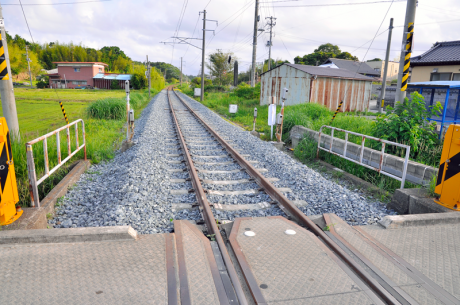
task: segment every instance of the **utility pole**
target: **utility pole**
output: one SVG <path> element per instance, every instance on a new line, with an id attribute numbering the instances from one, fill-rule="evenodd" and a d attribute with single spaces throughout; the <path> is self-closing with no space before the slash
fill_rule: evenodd
<path id="1" fill-rule="evenodd" d="M 3 23 L 0 26 L 1 30 L 0 53 L 0 90 L 3 113 L 8 125 L 8 127 L 13 137 L 13 139 L 19 141 L 20 136 L 19 132 L 19 128 L 18 119 L 13 88 L 11 70 L 8 50 L 7 43 L 6 34 L 3 21 L 2 9 L 0 5 L 0 21 Z"/>
<path id="2" fill-rule="evenodd" d="M 151 71 L 150 72 L 151 69 L 148 58 L 148 55 L 146 55 L 147 70 L 148 80 L 149 97 L 149 101 L 151 98 L 151 77 L 150 73 Z"/>
<path id="3" fill-rule="evenodd" d="M 254 24 L 253 43 L 253 51 L 252 58 L 251 77 L 251 86 L 254 87 L 255 85 L 255 78 L 256 60 L 257 40 L 258 25 L 259 17 L 258 12 L 259 0 L 255 0 L 255 13 Z"/>
<path id="4" fill-rule="evenodd" d="M 33 88 L 32 79 L 31 71 L 30 66 L 30 62 L 31 62 L 28 55 L 28 47 L 27 45 L 25 46 L 26 50 L 26 58 L 28 65 L 28 69 L 30 81 L 30 87 Z"/>
<path id="5" fill-rule="evenodd" d="M 181 56 L 181 67 L 180 82 L 180 86 L 182 86 L 182 59 L 183 59 Z"/>
<path id="6" fill-rule="evenodd" d="M 403 83 L 407 84 L 409 73 L 411 51 L 412 43 L 409 44 L 407 43 L 408 39 L 412 40 L 413 32 L 413 27 L 415 19 L 416 8 L 418 0 L 408 0 L 407 2 L 405 20 L 402 41 L 402 46 L 399 66 L 398 75 L 397 89 L 396 90 L 395 101 L 403 101 L 406 96 L 405 87 Z M 406 48 L 409 47 L 409 49 Z"/>
<path id="7" fill-rule="evenodd" d="M 204 10 L 203 13 L 203 29 L 202 48 L 202 58 L 201 77 L 201 84 L 200 101 L 203 101 L 204 99 L 204 80 L 205 74 L 204 76 L 205 60 L 205 44 L 206 24 L 206 10 Z"/>
<path id="8" fill-rule="evenodd" d="M 377 102 L 379 113 L 382 113 L 382 110 L 384 106 L 384 100 L 386 87 L 386 83 L 388 68 L 389 57 L 391 41 L 392 36 L 393 22 L 393 18 L 391 18 L 390 21 L 389 31 L 387 45 L 385 60 L 383 75 L 383 80 L 379 99 Z M 379 106 L 379 101 L 381 102 Z"/>
<path id="9" fill-rule="evenodd" d="M 270 26 L 270 41 L 268 42 L 269 52 L 268 70 L 272 69 L 271 68 L 271 56 L 272 38 L 272 29 L 276 24 L 276 22 L 273 22 L 273 19 L 277 20 L 276 19 L 278 18 L 270 17 L 266 17 L 266 19 L 270 19 L 270 23 L 267 24 Z"/>

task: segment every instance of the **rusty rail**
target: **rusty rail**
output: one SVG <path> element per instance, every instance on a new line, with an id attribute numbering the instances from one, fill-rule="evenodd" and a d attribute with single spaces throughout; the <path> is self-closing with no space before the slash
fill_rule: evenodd
<path id="1" fill-rule="evenodd" d="M 395 179 L 401 182 L 401 189 L 403 189 L 405 183 L 407 171 L 408 162 L 410 153 L 410 146 L 370 136 L 334 127 L 324 125 L 320 128 L 319 135 L 317 151 L 317 159 L 319 156 L 319 151 L 320 149 L 350 161 L 368 168 Z M 397 176 L 389 173 L 383 170 L 383 163 L 385 154 L 385 150 L 386 144 L 397 146 L 406 149 L 404 164 L 403 163 L 402 177 Z M 379 164 L 379 168 L 363 163 L 363 159 L 365 146 L 364 145 L 366 139 L 374 140 L 382 143 L 382 146 Z M 348 143 L 348 135 L 350 134 L 362 137 L 361 138 L 361 146 L 360 151 L 359 162 L 353 159 L 346 156 Z M 345 132 L 345 142 L 343 154 L 335 153 L 337 152 L 332 151 L 334 138 L 334 130 Z M 321 147 L 321 137 L 323 128 L 327 128 L 331 129 L 331 141 L 328 149 Z M 369 164 L 371 164 L 372 160 L 369 160 Z"/>
<path id="2" fill-rule="evenodd" d="M 40 203 L 38 191 L 38 185 L 46 179 L 78 152 L 82 149 L 84 150 L 84 158 L 86 161 L 86 151 L 85 128 L 83 119 L 80 119 L 73 122 L 26 143 L 26 147 L 27 163 L 29 183 L 29 190 L 31 198 L 31 207 L 40 207 Z M 37 181 L 32 145 L 41 141 L 43 141 L 44 160 L 45 172 L 43 176 Z M 56 136 L 57 156 L 58 164 L 50 170 L 49 167 L 47 139 L 55 134 Z M 63 161 L 61 157 L 60 138 L 60 131 L 66 130 L 67 136 L 67 145 L 68 155 Z M 70 128 L 73 125 L 75 129 L 75 136 L 76 150 L 71 151 Z M 79 147 L 78 130 L 78 123 L 81 122 L 82 130 L 83 144 Z"/>
<path id="3" fill-rule="evenodd" d="M 234 266 L 233 265 L 222 237 L 218 228 L 205 193 L 194 165 L 177 120 L 171 100 L 169 95 L 172 87 L 167 90 L 168 100 L 180 143 L 187 166 L 189 170 L 192 185 L 204 219 L 210 234 L 214 234 L 215 238 L 220 250 L 230 278 L 237 296 L 239 303 L 246 305 L 248 304 L 245 295 Z M 193 114 L 193 111 L 180 99 L 176 92 L 176 95 Z"/>
<path id="4" fill-rule="evenodd" d="M 352 257 L 343 250 L 320 228 L 314 223 L 296 206 L 247 161 L 232 147 L 221 137 L 195 112 L 191 108 L 175 91 L 176 95 L 188 109 L 190 113 L 194 115 L 201 123 L 220 143 L 235 160 L 246 170 L 248 174 L 252 176 L 257 184 L 262 187 L 269 196 L 283 207 L 301 224 L 308 228 L 321 240 L 332 249 L 332 251 L 342 259 L 378 296 L 388 304 L 401 304 L 387 291 L 358 264 L 354 261 Z"/>

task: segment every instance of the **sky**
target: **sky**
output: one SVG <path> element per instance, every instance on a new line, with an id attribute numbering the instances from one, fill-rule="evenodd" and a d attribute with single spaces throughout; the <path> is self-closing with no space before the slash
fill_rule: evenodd
<path id="1" fill-rule="evenodd" d="M 206 31 L 206 54 L 218 51 L 233 52 L 239 62 L 239 71 L 248 71 L 252 58 L 252 40 L 256 2 L 252 0 L 149 0 L 22 0 L 24 15 L 18 0 L 1 0 L 6 30 L 13 35 L 18 34 L 26 39 L 41 43 L 56 41 L 74 43 L 97 49 L 107 46 L 118 46 L 133 60 L 144 61 L 147 54 L 150 61 L 163 61 L 179 67 L 183 57 L 183 74 L 199 75 L 201 60 L 201 49 L 183 44 L 164 44 L 160 42 L 173 42 L 172 36 L 202 38 L 203 19 L 198 13 L 206 8 L 207 16 L 206 29 L 215 31 Z M 268 48 L 269 32 L 266 17 L 276 17 L 276 24 L 273 28 L 272 58 L 287 60 L 294 64 L 294 57 L 311 53 L 322 43 L 332 43 L 362 60 L 385 57 L 390 17 L 395 19 L 391 46 L 390 59 L 397 59 L 400 54 L 406 5 L 406 1 L 370 0 L 259 0 L 259 29 L 266 29 L 259 32 L 257 47 L 257 63 L 268 59 Z M 416 14 L 414 30 L 413 55 L 418 55 L 430 49 L 434 42 L 459 39 L 458 29 L 460 25 L 460 0 L 419 0 Z M 202 40 L 193 39 L 188 41 L 201 48 Z"/>

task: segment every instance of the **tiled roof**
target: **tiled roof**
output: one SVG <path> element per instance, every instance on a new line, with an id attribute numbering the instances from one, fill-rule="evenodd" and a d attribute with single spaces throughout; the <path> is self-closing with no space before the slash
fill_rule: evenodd
<path id="1" fill-rule="evenodd" d="M 411 58 L 411 66 L 426 65 L 443 63 L 446 64 L 453 63 L 460 64 L 460 41 L 449 41 L 447 42 L 438 42 L 429 50 L 421 55 L 417 56 Z"/>
<path id="2" fill-rule="evenodd" d="M 351 60 L 347 60 L 334 58 L 329 58 L 325 63 L 331 62 L 335 64 L 338 68 L 343 69 L 345 69 L 353 72 L 357 72 L 361 74 L 368 74 L 373 75 L 380 76 L 380 72 L 377 72 L 364 62 L 360 62 Z"/>
<path id="3" fill-rule="evenodd" d="M 76 65 L 81 64 L 96 64 L 101 65 L 108 66 L 108 64 L 100 62 L 52 62 L 55 64 L 72 64 Z"/>
<path id="4" fill-rule="evenodd" d="M 341 78 L 352 79 L 372 81 L 375 79 L 365 76 L 355 72 L 350 71 L 346 69 L 341 69 L 313 66 L 293 64 L 284 63 L 286 65 L 313 75 L 328 77 Z"/>

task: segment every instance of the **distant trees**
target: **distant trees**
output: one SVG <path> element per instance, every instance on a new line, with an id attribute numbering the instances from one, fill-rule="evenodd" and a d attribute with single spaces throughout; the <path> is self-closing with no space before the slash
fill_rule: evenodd
<path id="1" fill-rule="evenodd" d="M 270 68 L 272 69 L 284 63 L 291 63 L 288 60 L 276 59 L 277 60 L 271 59 L 271 66 Z M 263 72 L 269 71 L 268 70 L 268 60 L 267 58 L 264 62 L 263 68 Z"/>
<path id="2" fill-rule="evenodd" d="M 368 62 L 381 61 L 383 60 L 379 58 L 375 58 L 371 60 L 368 60 Z"/>
<path id="3" fill-rule="evenodd" d="M 317 49 L 315 49 L 313 53 L 307 54 L 302 57 L 298 56 L 294 58 L 295 64 L 312 65 L 313 66 L 320 65 L 330 58 L 334 58 L 352 60 L 358 60 L 358 57 L 352 55 L 348 52 L 342 52 L 338 46 L 330 43 L 320 45 Z"/>
<path id="4" fill-rule="evenodd" d="M 152 62 L 149 64 L 153 67 L 157 68 L 157 70 L 161 73 L 166 76 L 165 78 L 169 80 L 170 79 L 174 78 L 176 79 L 180 79 L 180 69 L 168 63 L 160 62 Z M 184 74 L 183 80 L 185 80 L 185 76 Z"/>

